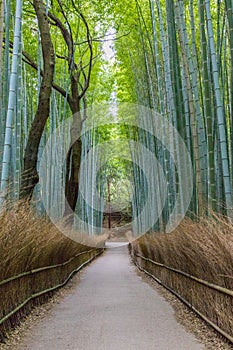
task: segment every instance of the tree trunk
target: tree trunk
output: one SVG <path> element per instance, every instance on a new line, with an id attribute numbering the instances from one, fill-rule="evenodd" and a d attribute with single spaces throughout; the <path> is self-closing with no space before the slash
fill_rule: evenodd
<path id="1" fill-rule="evenodd" d="M 80 112 L 80 101 L 78 96 L 76 95 L 75 99 L 76 100 L 72 99 L 69 104 L 73 114 L 73 120 L 71 128 L 71 142 L 69 151 L 67 155 L 66 162 L 66 177 L 65 190 L 66 202 L 65 206 L 64 217 L 69 216 L 69 224 L 73 225 L 73 220 L 74 218 L 73 213 L 74 213 L 78 197 L 79 183 L 79 176 L 81 159 L 82 145 L 81 138 L 82 120 Z"/>
<path id="2" fill-rule="evenodd" d="M 71 215 L 72 215 L 75 210 L 76 205 L 78 196 L 79 182 L 79 174 L 81 159 L 81 157 L 82 145 L 80 137 L 71 147 L 68 153 L 66 161 L 66 179 L 65 190 L 66 202 L 64 216 Z"/>
<path id="3" fill-rule="evenodd" d="M 22 174 L 20 194 L 20 198 L 26 198 L 30 200 L 32 196 L 35 185 L 39 182 L 39 177 L 37 171 L 37 163 L 39 146 L 46 122 L 49 116 L 50 108 L 50 99 L 54 73 L 55 59 L 55 55 L 50 33 L 50 29 L 45 7 L 42 0 L 33 0 L 33 5 L 35 9 L 38 20 L 39 29 L 40 31 L 44 65 L 44 73 L 40 89 L 38 106 L 34 120 L 33 120 L 29 134 L 24 156 L 24 169 Z"/>

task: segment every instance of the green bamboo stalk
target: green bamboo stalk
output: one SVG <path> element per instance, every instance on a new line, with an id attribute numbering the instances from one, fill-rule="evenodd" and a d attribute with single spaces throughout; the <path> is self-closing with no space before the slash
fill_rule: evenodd
<path id="1" fill-rule="evenodd" d="M 2 62 L 3 54 L 3 43 L 4 25 L 4 0 L 0 0 L 0 97 L 2 97 L 2 89 L 3 77 L 2 73 L 3 67 L 3 60 Z"/>
<path id="2" fill-rule="evenodd" d="M 154 47 L 155 55 L 155 63 L 157 80 L 158 90 L 158 111 L 162 114 L 164 114 L 165 107 L 164 104 L 165 104 L 164 97 L 164 83 L 162 69 L 161 61 L 159 53 L 158 37 L 157 33 L 155 11 L 155 0 L 150 0 L 150 6 L 152 22 L 153 36 Z"/>
<path id="3" fill-rule="evenodd" d="M 215 171 L 214 150 L 213 117 L 214 113 L 212 104 L 211 91 L 211 81 L 209 73 L 208 62 L 208 47 L 205 29 L 204 2 L 203 0 L 200 0 L 198 8 L 200 21 L 201 50 L 202 74 L 201 78 L 203 82 L 203 106 L 204 118 L 206 126 L 207 137 L 208 159 L 208 208 L 215 210 L 216 208 L 216 194 Z"/>
<path id="4" fill-rule="evenodd" d="M 197 214 L 202 216 L 204 213 L 204 207 L 203 203 L 204 199 L 204 194 L 200 163 L 200 146 L 199 137 L 197 129 L 197 116 L 200 112 L 199 99 L 197 87 L 197 78 L 195 73 L 193 61 L 191 57 L 189 45 L 184 20 L 184 12 L 183 5 L 181 1 L 176 3 L 176 13 L 178 29 L 180 40 L 182 56 L 183 60 L 182 61 L 184 72 L 184 76 L 186 81 L 186 85 L 188 97 L 189 108 L 190 118 L 190 123 L 192 136 L 193 148 L 193 153 L 195 166 L 196 184 L 198 203 Z M 189 78 L 192 77 L 192 80 Z"/>
<path id="5" fill-rule="evenodd" d="M 3 160 L 1 179 L 1 199 L 2 203 L 5 198 L 6 198 L 6 194 L 10 172 L 11 155 L 13 124 L 16 102 L 17 75 L 18 71 L 18 64 L 20 56 L 21 29 L 22 13 L 22 0 L 17 0 L 16 4 L 15 21 L 14 37 L 13 52 L 12 65 L 10 81 L 10 87 L 8 107 L 7 113 L 5 139 L 4 143 Z"/>
<path id="6" fill-rule="evenodd" d="M 4 41 L 5 47 L 4 52 L 2 56 L 4 64 L 2 68 L 3 68 L 1 79 L 1 88 L 0 86 L 1 93 L 0 98 L 1 102 L 1 106 L 0 117 L 1 122 L 0 141 L 1 139 L 0 147 L 1 151 L 0 152 L 0 170 L 2 174 L 2 162 L 4 142 L 5 135 L 6 113 L 7 106 L 8 102 L 9 84 L 9 80 L 10 74 L 9 75 L 10 63 L 9 41 L 10 25 L 10 2 L 6 0 L 7 1 L 3 1 L 4 5 L 4 18 L 3 20 L 5 28 L 5 43 Z"/>
<path id="7" fill-rule="evenodd" d="M 220 146 L 223 177 L 224 191 L 226 207 L 226 213 L 231 219 L 233 215 L 232 210 L 232 194 L 230 177 L 229 164 L 228 152 L 227 137 L 223 106 L 220 93 L 219 79 L 219 75 L 217 62 L 217 58 L 215 46 L 214 37 L 213 27 L 210 8 L 210 0 L 205 0 L 205 6 L 207 25 L 207 30 L 209 42 L 211 58 L 214 89 L 214 93 L 216 102 L 216 111 L 218 124 L 219 138 Z"/>
<path id="8" fill-rule="evenodd" d="M 1 0 L 0 3 L 0 126 L 1 130 L 0 135 L 0 174 L 2 170 L 2 149 L 4 141 L 4 135 L 3 131 L 5 128 L 4 114 L 3 109 L 4 109 L 3 102 L 3 67 L 4 69 L 2 57 L 3 59 L 3 44 L 4 24 L 4 0 Z"/>
<path id="9" fill-rule="evenodd" d="M 225 6 L 227 15 L 228 27 L 229 28 L 228 32 L 228 36 L 230 53 L 230 59 L 231 57 L 230 64 L 230 71 L 228 72 L 230 77 L 229 89 L 226 90 L 229 91 L 229 99 L 230 119 L 230 127 L 229 125 L 230 133 L 230 152 L 229 153 L 231 157 L 231 169 L 233 169 L 233 158 L 232 154 L 233 150 L 233 4 L 231 0 L 225 0 Z M 231 176 L 232 180 L 231 184 L 233 187 L 233 175 L 231 172 Z"/>

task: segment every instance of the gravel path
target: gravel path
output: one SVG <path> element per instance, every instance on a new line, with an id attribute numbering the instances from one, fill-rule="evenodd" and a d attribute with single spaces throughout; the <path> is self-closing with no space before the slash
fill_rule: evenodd
<path id="1" fill-rule="evenodd" d="M 173 309 L 167 301 L 137 274 L 135 267 L 130 262 L 126 245 L 116 248 L 110 249 L 93 263 L 81 274 L 80 281 L 72 290 L 70 294 L 66 295 L 61 303 L 54 306 L 48 316 L 38 322 L 32 327 L 30 335 L 28 334 L 17 347 L 17 350 L 67 350 L 150 350 L 203 350 L 204 346 L 198 343 L 194 336 L 188 333 L 182 325 L 177 322 Z M 109 243 L 110 247 L 114 247 L 114 243 Z"/>

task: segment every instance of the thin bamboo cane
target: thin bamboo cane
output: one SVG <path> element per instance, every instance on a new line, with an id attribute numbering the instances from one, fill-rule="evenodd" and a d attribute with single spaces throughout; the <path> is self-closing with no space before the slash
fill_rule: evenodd
<path id="1" fill-rule="evenodd" d="M 8 107 L 7 113 L 5 139 L 4 143 L 3 160 L 1 179 L 1 202 L 3 202 L 6 196 L 7 187 L 10 174 L 11 150 L 13 125 L 14 114 L 16 103 L 16 94 L 17 80 L 18 66 L 18 62 L 20 55 L 21 30 L 22 12 L 22 0 L 17 0 L 16 5 L 16 13 L 15 11 L 16 17 L 15 22 L 14 37 L 13 54 L 11 74 L 10 81 L 10 87 Z"/>

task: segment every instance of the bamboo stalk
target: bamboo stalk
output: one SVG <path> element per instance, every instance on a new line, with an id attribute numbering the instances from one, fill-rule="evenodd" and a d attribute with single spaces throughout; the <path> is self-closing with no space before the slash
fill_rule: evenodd
<path id="1" fill-rule="evenodd" d="M 10 174 L 11 150 L 12 141 L 13 125 L 14 116 L 16 103 L 16 92 L 17 82 L 18 66 L 18 62 L 20 55 L 21 30 L 22 12 L 22 0 L 17 0 L 16 5 L 16 13 L 15 11 L 16 16 L 14 34 L 14 40 L 13 51 L 12 66 L 10 80 L 10 86 L 8 107 L 7 112 L 5 137 L 3 155 L 3 159 L 1 179 L 1 205 L 6 197 L 6 193 Z"/>

